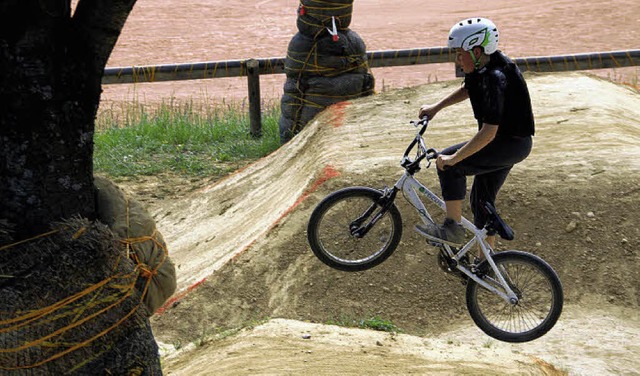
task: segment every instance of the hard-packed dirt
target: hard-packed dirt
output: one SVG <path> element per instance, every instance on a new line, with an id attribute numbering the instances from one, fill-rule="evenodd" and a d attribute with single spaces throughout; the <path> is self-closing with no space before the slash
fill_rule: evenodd
<path id="1" fill-rule="evenodd" d="M 313 257 L 306 240 L 306 224 L 313 208 L 328 192 L 350 185 L 381 187 L 393 184 L 400 175 L 399 159 L 414 131 L 408 124 L 418 105 L 439 98 L 458 85 L 458 81 L 432 84 L 390 92 L 329 108 L 301 134 L 273 154 L 216 183 L 187 194 L 148 203 L 168 244 L 177 267 L 180 297 L 152 320 L 156 336 L 170 354 L 189 343 L 213 342 L 166 363 L 168 371 L 206 374 L 214 369 L 230 375 L 240 371 L 232 367 L 237 356 L 263 359 L 250 361 L 268 374 L 297 374 L 285 361 L 292 351 L 308 351 L 310 364 L 342 366 L 323 354 L 336 348 L 321 341 L 307 341 L 295 346 L 298 337 L 278 336 L 304 324 L 279 321 L 268 324 L 257 333 L 214 342 L 215 335 L 273 317 L 312 323 L 355 322 L 376 316 L 391 321 L 414 341 L 444 341 L 448 346 L 431 348 L 437 353 L 397 359 L 390 353 L 404 350 L 373 346 L 381 358 L 379 363 L 367 361 L 372 352 L 350 349 L 356 368 L 344 368 L 346 374 L 395 373 L 380 367 L 387 354 L 402 373 L 431 373 L 421 367 L 435 358 L 458 367 L 460 358 L 447 358 L 441 351 L 471 352 L 491 369 L 509 360 L 525 365 L 519 372 L 529 375 L 528 367 L 543 361 L 564 372 L 590 375 L 595 363 L 604 374 L 634 374 L 640 365 L 635 337 L 639 327 L 639 214 L 637 210 L 640 162 L 639 99 L 637 91 L 583 74 L 527 75 L 537 118 L 534 150 L 529 158 L 514 168 L 497 201 L 500 212 L 517 233 L 514 242 L 499 241 L 498 250 L 517 249 L 535 253 L 549 262 L 560 275 L 565 291 L 566 309 L 557 327 L 544 337 L 525 346 L 498 343 L 475 328 L 466 311 L 464 289 L 458 280 L 442 272 L 436 264 L 436 251 L 412 230 L 418 218 L 401 198 L 397 201 L 404 219 L 404 238 L 393 256 L 383 264 L 366 272 L 346 273 L 330 269 Z M 476 129 L 467 103 L 440 112 L 428 132 L 429 145 L 438 149 L 471 136 Z M 274 355 L 253 354 L 257 341 L 272 352 L 281 347 L 283 364 L 275 364 Z M 438 192 L 433 168 L 420 171 L 418 178 Z M 194 357 L 219 360 L 201 368 L 189 362 Z M 378 334 L 357 331 L 343 335 L 377 339 Z M 305 331 L 335 333 L 335 327 L 320 329 L 312 325 Z M 506 352 L 491 358 L 485 353 L 496 347 Z M 226 372 L 214 367 L 217 362 L 232 364 Z M 520 357 L 534 356 L 523 363 Z M 251 375 L 251 367 L 241 368 Z"/>
<path id="2" fill-rule="evenodd" d="M 418 218 L 401 198 L 398 203 L 404 220 L 404 238 L 393 256 L 383 264 L 366 272 L 348 273 L 332 270 L 314 258 L 306 242 L 306 225 L 313 207 L 332 190 L 353 185 L 380 187 L 393 184 L 401 173 L 398 161 L 415 130 L 407 124 L 421 104 L 436 101 L 461 83 L 453 78 L 452 65 L 375 69 L 379 94 L 329 108 L 293 140 L 269 156 L 220 181 L 209 179 L 186 181 L 169 176 L 141 178 L 122 183 L 131 194 L 147 204 L 169 246 L 170 253 L 178 269 L 178 293 L 166 309 L 151 320 L 155 334 L 163 349 L 165 373 L 172 375 L 437 374 L 631 375 L 640 373 L 640 313 L 640 239 L 638 202 L 640 198 L 640 100 L 635 89 L 579 73 L 527 75 L 538 125 L 532 155 L 514 168 L 497 201 L 499 211 L 517 233 L 515 241 L 498 243 L 498 250 L 519 249 L 544 257 L 559 273 L 565 290 L 565 310 L 556 327 L 539 340 L 517 346 L 495 341 L 476 328 L 465 309 L 464 286 L 436 266 L 436 251 L 412 230 Z M 632 1 L 590 2 L 547 1 L 514 5 L 508 2 L 428 2 L 387 2 L 357 0 L 352 27 L 362 36 L 370 50 L 442 45 L 451 23 L 471 13 L 489 16 L 502 28 L 505 52 L 514 57 L 627 49 L 637 40 L 638 3 Z M 295 1 L 173 2 L 139 0 L 109 63 L 113 66 L 205 61 L 285 55 L 287 43 L 295 32 Z M 133 99 L 152 101 L 205 96 L 212 102 L 244 99 L 244 81 L 224 80 L 105 87 L 102 109 Z M 469 138 L 476 128 L 468 103 L 438 113 L 428 133 L 429 144 L 438 149 Z M 389 320 L 402 330 L 395 334 L 325 325 L 334 322 L 354 322 L 373 317 Z M 263 90 L 278 96 L 284 76 L 262 77 Z M 637 68 L 596 73 L 601 76 L 625 75 L 624 81 L 637 84 Z M 417 178 L 437 191 L 434 168 L 421 170 Z"/>

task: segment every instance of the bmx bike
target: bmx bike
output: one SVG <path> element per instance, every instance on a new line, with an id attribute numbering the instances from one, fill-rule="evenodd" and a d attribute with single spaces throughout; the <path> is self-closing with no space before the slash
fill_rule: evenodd
<path id="1" fill-rule="evenodd" d="M 466 305 L 472 319 L 483 332 L 496 339 L 508 342 L 524 342 L 534 340 L 544 335 L 555 325 L 561 314 L 563 303 L 563 290 L 559 277 L 552 267 L 541 258 L 530 253 L 514 250 L 496 252 L 486 240 L 488 235 L 498 234 L 502 239 L 511 240 L 515 237 L 512 231 L 489 202 L 484 207 L 489 219 L 483 229 L 477 229 L 467 218 L 462 218 L 462 226 L 474 236 L 462 246 L 427 237 L 427 243 L 439 248 L 439 265 L 446 271 L 458 275 L 466 285 Z M 394 201 L 400 191 L 427 226 L 433 226 L 434 222 L 419 194 L 445 210 L 445 202 L 416 179 L 414 175 L 421 169 L 421 162 L 427 161 L 427 169 L 438 155 L 437 151 L 426 146 L 424 138 L 429 122 L 426 117 L 419 121 L 410 123 L 418 128 L 417 134 L 405 151 L 400 163 L 405 172 L 393 186 L 381 189 L 359 186 L 344 188 L 329 194 L 314 209 L 309 221 L 307 231 L 308 241 L 315 256 L 326 265 L 339 270 L 351 272 L 367 270 L 385 261 L 396 249 L 402 237 L 402 220 L 400 212 Z M 470 252 L 477 244 L 482 252 L 483 258 L 471 257 Z M 409 155 L 416 146 L 416 156 L 412 160 Z"/>

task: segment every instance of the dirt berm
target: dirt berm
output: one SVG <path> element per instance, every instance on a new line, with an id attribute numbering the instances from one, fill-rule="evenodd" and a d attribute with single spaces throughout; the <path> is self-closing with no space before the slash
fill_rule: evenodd
<path id="1" fill-rule="evenodd" d="M 515 241 L 499 243 L 498 250 L 517 249 L 539 254 L 558 271 L 565 289 L 565 310 L 558 324 L 547 335 L 529 344 L 513 345 L 492 340 L 477 329 L 466 312 L 463 285 L 437 268 L 435 250 L 412 230 L 417 218 L 403 199 L 398 201 L 404 220 L 404 239 L 387 262 L 367 272 L 347 273 L 332 270 L 315 259 L 306 242 L 306 223 L 315 205 L 332 190 L 353 185 L 380 187 L 393 184 L 401 173 L 398 160 L 416 130 L 408 124 L 421 104 L 434 102 L 459 86 L 458 80 L 387 92 L 325 109 L 300 135 L 271 155 L 226 178 L 188 195 L 151 203 L 150 208 L 167 242 L 178 273 L 178 292 L 174 301 L 152 319 L 155 335 L 165 350 L 164 367 L 168 375 L 309 374 L 317 375 L 426 374 L 640 374 L 640 249 L 640 210 L 640 96 L 637 91 L 590 76 L 577 74 L 527 75 L 537 122 L 534 148 L 529 158 L 514 168 L 498 199 L 498 209 L 517 234 Z M 446 109 L 437 115 L 427 133 L 427 145 L 439 149 L 468 138 L 477 130 L 468 102 Z M 328 322 L 356 321 L 376 316 L 394 322 L 402 331 L 402 335 L 324 325 Z M 421 170 L 417 178 L 438 192 L 434 168 Z M 279 318 L 230 336 L 227 329 L 265 322 L 265 318 Z"/>

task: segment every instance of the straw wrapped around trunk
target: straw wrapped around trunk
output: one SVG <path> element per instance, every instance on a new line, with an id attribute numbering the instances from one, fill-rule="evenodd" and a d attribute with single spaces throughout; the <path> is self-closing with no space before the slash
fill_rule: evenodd
<path id="1" fill-rule="evenodd" d="M 141 278 L 150 278 L 150 283 L 144 295 L 144 302 L 151 315 L 176 291 L 176 277 L 174 264 L 169 257 L 166 245 L 161 233 L 157 231 L 155 222 L 149 213 L 138 201 L 127 198 L 124 192 L 108 179 L 96 176 L 94 180 L 97 190 L 97 199 L 98 219 L 109 227 L 120 240 L 123 247 L 123 251 L 143 269 Z"/>

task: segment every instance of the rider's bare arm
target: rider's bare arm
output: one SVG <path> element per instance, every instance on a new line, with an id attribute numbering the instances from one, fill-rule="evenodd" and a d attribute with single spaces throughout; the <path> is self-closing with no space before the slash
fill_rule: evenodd
<path id="1" fill-rule="evenodd" d="M 468 142 L 455 153 L 451 155 L 439 155 L 437 162 L 437 166 L 441 169 L 445 166 L 455 165 L 457 163 L 482 149 L 494 139 L 497 133 L 498 125 L 484 123 L 481 129 L 473 136 L 469 142 Z"/>
<path id="2" fill-rule="evenodd" d="M 422 105 L 419 111 L 419 118 L 426 116 L 431 120 L 438 112 L 444 108 L 463 101 L 469 98 L 467 90 L 462 86 L 435 104 L 431 105 L 428 104 Z"/>

